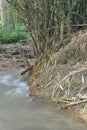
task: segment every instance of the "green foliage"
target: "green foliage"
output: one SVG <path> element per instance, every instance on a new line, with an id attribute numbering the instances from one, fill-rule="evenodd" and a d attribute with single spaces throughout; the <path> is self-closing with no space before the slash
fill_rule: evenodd
<path id="1" fill-rule="evenodd" d="M 27 33 L 26 30 L 25 26 L 19 26 L 15 29 L 13 29 L 8 32 L 7 31 L 6 29 L 0 28 L 0 44 L 5 43 L 10 43 L 23 42 L 29 42 L 31 40 L 31 36 L 30 38 L 28 31 Z"/>
<path id="2" fill-rule="evenodd" d="M 9 2 L 12 6 L 10 10 L 10 16 L 11 20 L 10 24 L 12 24 L 15 29 L 17 23 L 20 23 L 20 18 L 21 17 L 22 18 L 22 22 L 24 22 L 27 27 L 28 30 L 31 34 L 33 41 L 33 46 L 36 57 L 38 58 L 42 53 L 46 53 L 48 58 L 48 55 L 50 55 L 51 54 L 47 51 L 50 50 L 56 51 L 56 47 L 61 48 L 61 46 L 64 46 L 71 40 L 68 38 L 74 29 L 72 25 L 74 25 L 78 26 L 78 29 L 80 29 L 79 24 L 86 24 L 87 22 L 87 0 L 65 0 L 7 0 L 5 1 Z M 66 58 L 64 62 L 67 63 L 67 59 Z M 16 9 L 16 12 L 14 12 L 14 9 Z M 11 14 L 12 12 L 12 16 Z M 19 14 L 20 16 L 19 18 Z M 44 58 L 44 54 L 43 55 Z"/>

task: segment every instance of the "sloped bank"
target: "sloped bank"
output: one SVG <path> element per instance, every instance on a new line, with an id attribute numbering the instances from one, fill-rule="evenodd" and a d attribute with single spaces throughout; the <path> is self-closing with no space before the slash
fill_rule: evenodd
<path id="1" fill-rule="evenodd" d="M 31 88 L 31 93 L 32 95 L 36 95 L 42 97 L 47 98 L 57 103 L 63 108 L 74 108 L 75 112 L 78 116 L 80 118 L 86 121 L 87 123 L 87 104 L 86 106 L 87 100 L 87 59 L 87 32 L 83 33 L 81 33 L 76 36 L 74 36 L 69 44 L 63 48 L 58 52 L 57 52 L 51 56 L 50 60 L 46 63 L 44 67 L 40 69 L 34 68 L 34 69 L 30 77 L 29 76 L 29 81 Z"/>

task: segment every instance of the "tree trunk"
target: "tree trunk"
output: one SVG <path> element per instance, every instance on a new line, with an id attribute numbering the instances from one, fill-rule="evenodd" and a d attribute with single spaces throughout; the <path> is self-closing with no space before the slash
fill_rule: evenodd
<path id="1" fill-rule="evenodd" d="M 9 8 L 7 3 L 6 0 L 0 0 L 0 4 L 1 16 L 1 21 L 2 27 L 4 27 L 9 31 L 10 28 L 9 23 Z"/>

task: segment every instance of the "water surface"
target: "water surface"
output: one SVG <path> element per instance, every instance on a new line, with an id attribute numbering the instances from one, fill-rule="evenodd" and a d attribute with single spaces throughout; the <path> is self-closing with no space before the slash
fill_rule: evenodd
<path id="1" fill-rule="evenodd" d="M 29 96 L 29 88 L 26 81 L 25 82 L 25 77 L 21 77 L 20 75 L 20 71 L 18 70 L 12 70 L 14 71 L 0 72 L 0 130 L 87 130 L 87 129 L 84 123 L 81 123 L 76 120 L 74 116 L 70 114 L 65 112 L 62 110 L 58 110 L 58 108 L 54 105 L 45 103 L 37 100 L 33 100 L 33 102 Z"/>

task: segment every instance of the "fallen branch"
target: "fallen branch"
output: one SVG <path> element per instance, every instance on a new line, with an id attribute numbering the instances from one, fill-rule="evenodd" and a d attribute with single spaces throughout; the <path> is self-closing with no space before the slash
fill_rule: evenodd
<path id="1" fill-rule="evenodd" d="M 76 63 L 82 59 L 82 56 L 80 57 L 74 61 L 71 65 L 72 66 L 76 64 Z"/>
<path id="2" fill-rule="evenodd" d="M 51 97 L 53 98 L 55 94 L 58 89 L 59 87 L 60 89 L 60 85 L 66 80 L 73 75 L 74 75 L 81 72 L 85 70 L 87 70 L 87 64 L 85 62 L 84 67 L 81 67 L 77 70 L 71 72 L 67 75 L 61 80 L 60 80 L 57 82 L 55 83 L 57 84 L 53 87 L 52 92 L 52 96 Z M 52 83 L 56 81 L 57 80 L 54 80 L 56 79 L 58 75 L 57 74 L 56 78 L 52 80 L 44 87 L 46 88 L 52 84 Z M 81 58 L 81 57 L 80 56 L 80 58 Z M 62 86 L 62 88 L 63 88 L 63 87 Z"/>
<path id="3" fill-rule="evenodd" d="M 31 71 L 33 66 L 30 66 L 30 67 L 26 69 L 22 72 L 21 71 L 21 75 L 23 75 L 28 72 Z"/>
<path id="4" fill-rule="evenodd" d="M 52 100 L 57 103 L 62 103 L 63 104 L 63 108 L 65 108 L 65 109 L 69 107 L 83 103 L 87 102 L 86 98 L 85 100 L 83 100 L 74 102 L 70 102 L 72 103 L 69 102 L 73 100 L 69 98 L 53 98 Z"/>
<path id="5" fill-rule="evenodd" d="M 65 108 L 76 105 L 83 103 L 86 103 L 87 101 L 87 100 L 81 100 L 83 101 L 79 101 L 68 104 L 65 105 Z"/>
<path id="6" fill-rule="evenodd" d="M 62 103 L 70 103 L 68 102 L 73 101 L 73 99 L 67 98 L 53 98 L 52 100 L 57 103 L 59 102 Z"/>
<path id="7" fill-rule="evenodd" d="M 66 79 L 73 75 L 81 72 L 85 70 L 87 70 L 87 68 L 85 67 L 80 68 L 79 70 L 70 72 L 70 74 L 69 74 L 62 79 L 61 82 L 65 81 Z"/>

